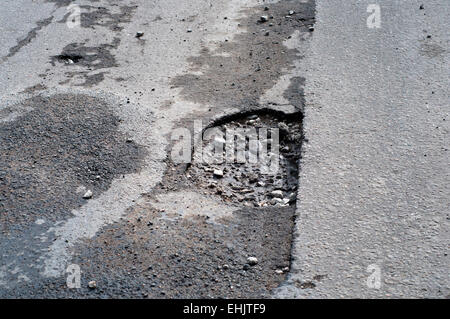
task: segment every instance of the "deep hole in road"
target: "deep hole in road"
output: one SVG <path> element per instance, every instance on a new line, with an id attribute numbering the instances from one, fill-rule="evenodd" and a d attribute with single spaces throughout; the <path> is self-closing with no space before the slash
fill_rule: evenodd
<path id="1" fill-rule="evenodd" d="M 189 164 L 186 173 L 190 180 L 199 188 L 220 196 L 226 201 L 232 201 L 248 206 L 260 207 L 275 206 L 289 206 L 295 204 L 298 185 L 298 169 L 302 138 L 302 129 L 301 124 L 302 116 L 300 112 L 289 114 L 269 109 L 260 109 L 255 112 L 249 111 L 226 116 L 217 120 L 203 131 L 202 146 L 202 159 Z"/>

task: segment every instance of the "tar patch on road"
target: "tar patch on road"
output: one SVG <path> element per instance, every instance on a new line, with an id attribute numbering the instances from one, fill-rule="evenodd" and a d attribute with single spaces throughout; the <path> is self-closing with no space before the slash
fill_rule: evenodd
<path id="1" fill-rule="evenodd" d="M 29 31 L 27 35 L 22 39 L 18 40 L 18 42 L 15 46 L 10 48 L 9 52 L 6 56 L 2 57 L 0 61 L 3 62 L 12 57 L 20 51 L 23 47 L 27 45 L 35 39 L 39 31 L 46 27 L 47 26 L 52 22 L 53 18 L 53 16 L 36 22 L 37 26 Z"/>
<path id="2" fill-rule="evenodd" d="M 247 17 L 239 22 L 244 32 L 235 35 L 232 41 L 225 41 L 218 44 L 218 48 L 214 50 L 204 47 L 200 55 L 189 58 L 193 72 L 173 78 L 172 86 L 182 88 L 181 95 L 188 100 L 209 105 L 219 109 L 232 106 L 243 107 L 250 105 L 257 106 L 261 95 L 273 86 L 283 74 L 287 73 L 295 67 L 293 62 L 299 58 L 297 49 L 289 49 L 282 43 L 291 37 L 295 31 L 310 32 L 309 27 L 313 25 L 315 20 L 314 7 L 313 2 L 303 3 L 296 1 L 282 1 L 269 5 L 269 10 L 265 11 L 263 6 L 245 12 Z M 297 85 L 295 87 L 297 101 L 293 102 L 295 106 L 300 107 L 303 100 L 303 88 Z M 267 16 L 268 20 L 264 22 L 260 21 L 261 16 Z M 298 84 L 302 79 L 298 78 L 293 85 Z M 288 15 L 291 10 L 294 14 Z M 290 100 L 295 96 L 289 96 Z"/>
<path id="3" fill-rule="evenodd" d="M 60 94 L 49 97 L 38 96 L 28 99 L 17 105 L 2 109 L 0 115 L 4 121 L 0 121 L 0 211 L 0 224 L 3 232 L 22 226 L 39 218 L 54 221 L 66 218 L 72 210 L 86 203 L 82 191 L 83 187 L 92 190 L 94 198 L 109 187 L 112 180 L 122 175 L 135 172 L 139 169 L 140 161 L 145 154 L 142 148 L 127 139 L 118 129 L 120 121 L 106 102 L 100 99 L 85 95 Z M 21 109 L 23 114 L 11 116 Z"/>
<path id="4" fill-rule="evenodd" d="M 298 50 L 286 48 L 282 43 L 296 31 L 311 32 L 309 28 L 314 22 L 314 4 L 291 1 L 269 4 L 269 11 L 262 6 L 248 11 L 247 16 L 239 23 L 248 31 L 236 35 L 232 41 L 224 42 L 214 51 L 205 47 L 200 56 L 191 57 L 192 73 L 175 77 L 171 85 L 181 88 L 181 95 L 184 99 L 212 106 L 209 112 L 183 119 L 179 126 L 190 127 L 194 120 L 199 118 L 210 123 L 208 127 L 263 127 L 280 129 L 281 168 L 275 176 L 262 176 L 256 167 L 242 167 L 232 164 L 217 168 L 224 172 L 224 178 L 217 179 L 211 166 L 206 173 L 200 165 L 177 165 L 168 160 L 168 168 L 162 182 L 150 193 L 129 209 L 126 220 L 106 227 L 96 236 L 73 250 L 73 263 L 79 264 L 84 273 L 82 287 L 74 293 L 61 288 L 53 294 L 84 298 L 93 296 L 147 298 L 251 298 L 270 297 L 272 291 L 284 281 L 289 271 L 291 256 L 291 246 L 298 187 L 298 165 L 302 141 L 303 77 L 293 77 L 283 96 L 296 111 L 288 114 L 268 109 L 270 105 L 260 105 L 259 100 L 262 94 L 274 86 L 281 77 L 295 68 L 295 60 L 299 59 Z M 223 110 L 233 106 L 241 111 L 231 116 L 217 117 Z M 91 291 L 87 286 L 89 280 L 97 281 L 97 288 Z M 247 257 L 257 257 L 257 265 L 248 265 Z M 269 15 L 269 20 L 263 23 L 259 22 L 261 15 Z"/>

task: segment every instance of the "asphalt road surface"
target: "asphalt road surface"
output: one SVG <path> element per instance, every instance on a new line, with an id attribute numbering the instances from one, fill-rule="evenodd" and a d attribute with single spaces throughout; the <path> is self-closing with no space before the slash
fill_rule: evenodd
<path id="1" fill-rule="evenodd" d="M 0 298 L 183 298 L 187 297 L 220 298 L 385 298 L 426 297 L 449 298 L 449 155 L 448 112 L 450 3 L 444 0 L 421 1 L 229 0 L 98 0 L 3 0 L 0 14 L 1 36 L 0 59 Z M 197 158 L 198 148 L 192 146 L 199 121 L 205 128 L 278 128 L 280 132 L 280 167 L 275 175 L 266 175 L 259 165 L 228 163 L 178 163 L 175 159 L 180 143 L 180 132 L 184 132 L 191 158 Z"/>

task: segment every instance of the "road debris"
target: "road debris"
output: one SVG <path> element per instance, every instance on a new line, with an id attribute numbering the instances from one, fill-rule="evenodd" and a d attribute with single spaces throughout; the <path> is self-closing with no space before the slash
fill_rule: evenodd
<path id="1" fill-rule="evenodd" d="M 257 264 L 258 264 L 258 259 L 255 257 L 248 257 L 247 259 L 247 263 L 251 266 L 253 266 Z"/>
<path id="2" fill-rule="evenodd" d="M 85 194 L 83 196 L 84 199 L 91 199 L 93 195 L 93 192 L 91 190 L 87 190 Z"/>

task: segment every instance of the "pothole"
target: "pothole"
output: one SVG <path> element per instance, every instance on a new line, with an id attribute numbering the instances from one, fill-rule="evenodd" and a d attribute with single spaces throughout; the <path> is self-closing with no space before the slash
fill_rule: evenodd
<path id="1" fill-rule="evenodd" d="M 219 120 L 213 125 L 204 130 L 202 142 L 201 157 L 194 153 L 195 159 L 186 172 L 188 178 L 199 188 L 221 196 L 225 201 L 239 203 L 246 206 L 260 207 L 275 206 L 289 206 L 295 204 L 298 185 L 298 164 L 300 155 L 302 136 L 301 113 L 286 114 L 269 110 L 261 110 L 256 113 L 248 113 L 238 114 Z"/>

